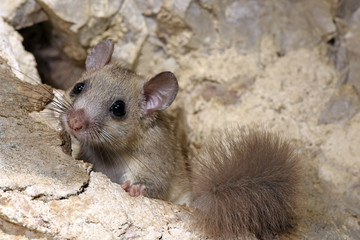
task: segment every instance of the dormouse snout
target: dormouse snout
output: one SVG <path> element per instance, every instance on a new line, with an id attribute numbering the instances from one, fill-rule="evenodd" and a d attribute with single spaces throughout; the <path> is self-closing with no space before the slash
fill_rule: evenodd
<path id="1" fill-rule="evenodd" d="M 74 110 L 69 113 L 67 121 L 69 128 L 75 131 L 79 131 L 83 129 L 86 129 L 89 124 L 89 120 L 84 110 L 85 109 L 77 109 L 79 110 Z"/>

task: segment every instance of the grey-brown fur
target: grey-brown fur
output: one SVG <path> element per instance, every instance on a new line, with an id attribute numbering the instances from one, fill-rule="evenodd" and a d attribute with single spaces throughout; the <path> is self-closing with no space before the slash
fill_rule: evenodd
<path id="1" fill-rule="evenodd" d="M 192 187 L 192 205 L 198 209 L 196 217 L 196 225 L 210 235 L 219 236 L 223 239 L 246 233 L 252 233 L 261 239 L 271 238 L 272 234 L 284 231 L 291 225 L 294 207 L 296 201 L 298 180 L 298 172 L 297 159 L 290 144 L 276 135 L 260 130 L 249 129 L 247 130 L 227 132 L 222 136 L 215 139 L 207 146 L 205 151 L 195 160 L 191 177 Z"/>
<path id="2" fill-rule="evenodd" d="M 146 186 L 146 196 L 182 203 L 189 203 L 198 209 L 193 216 L 197 226 L 208 234 L 224 238 L 248 233 L 252 233 L 261 238 L 266 238 L 276 233 L 284 231 L 290 226 L 296 194 L 298 174 L 295 155 L 289 144 L 275 135 L 262 131 L 252 130 L 227 133 L 208 144 L 205 151 L 185 164 L 168 116 L 162 111 L 170 105 L 176 96 L 178 86 L 175 76 L 171 73 L 166 72 L 158 75 L 149 80 L 121 67 L 117 63 L 109 62 L 109 54 L 112 54 L 113 44 L 110 40 L 100 43 L 98 51 L 93 51 L 86 62 L 88 70 L 78 82 L 85 83 L 84 89 L 76 96 L 69 91 L 71 106 L 66 108 L 61 117 L 65 130 L 77 138 L 82 144 L 83 157 L 94 164 L 95 170 L 104 172 L 113 181 L 122 184 L 126 182 Z M 119 99 L 126 103 L 126 116 L 116 119 L 109 111 L 111 104 Z M 74 123 L 77 118 L 87 120 L 80 124 L 81 130 L 77 130 L 69 124 L 69 117 Z"/>
<path id="3" fill-rule="evenodd" d="M 115 64 L 109 64 L 95 71 L 90 71 L 84 74 L 78 82 L 86 82 L 86 86 L 80 96 L 70 97 L 74 108 L 80 108 L 78 102 L 82 102 L 81 107 L 88 111 L 95 111 L 95 117 L 90 121 L 96 128 L 111 135 L 111 139 L 96 138 L 95 133 L 88 135 L 88 139 L 78 139 L 82 144 L 82 158 L 94 164 L 94 169 L 108 175 L 111 180 L 120 184 L 129 181 L 133 183 L 146 185 L 148 197 L 165 198 L 178 160 L 178 152 L 171 132 L 171 128 L 165 113 L 159 112 L 154 113 L 150 116 L 145 116 L 142 110 L 144 103 L 142 96 L 142 89 L 147 80 Z M 126 102 L 127 114 L 123 119 L 113 119 L 109 111 L 112 102 L 119 98 Z M 71 132 L 66 126 L 66 117 L 71 108 L 63 115 L 65 128 Z"/>

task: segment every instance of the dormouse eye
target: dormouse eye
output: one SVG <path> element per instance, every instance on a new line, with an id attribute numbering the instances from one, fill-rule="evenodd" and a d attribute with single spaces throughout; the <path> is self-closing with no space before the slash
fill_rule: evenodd
<path id="1" fill-rule="evenodd" d="M 72 91 L 72 93 L 76 95 L 80 93 L 81 93 L 85 86 L 85 83 L 83 82 L 79 82 L 81 83 L 77 83 L 74 87 Z"/>
<path id="2" fill-rule="evenodd" d="M 117 117 L 121 117 L 125 115 L 126 113 L 125 107 L 125 103 L 121 100 L 118 100 L 116 101 L 112 104 L 110 108 L 110 112 L 115 116 Z"/>

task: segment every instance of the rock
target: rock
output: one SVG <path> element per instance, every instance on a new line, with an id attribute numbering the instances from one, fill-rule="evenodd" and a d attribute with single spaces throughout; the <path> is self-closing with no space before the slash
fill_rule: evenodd
<path id="1" fill-rule="evenodd" d="M 9 72 L 3 70 L 1 74 L 1 85 L 2 87 L 0 96 L 2 104 L 1 108 L 2 116 L 0 122 L 1 133 L 0 137 L 2 144 L 0 145 L 1 153 L 0 157 L 1 161 L 1 171 L 0 188 L 4 191 L 17 191 L 22 192 L 34 199 L 61 199 L 80 192 L 83 187 L 88 184 L 89 178 L 87 172 L 88 170 L 79 163 L 69 161 L 69 157 L 65 156 L 60 149 L 55 146 L 61 146 L 61 140 L 56 132 L 48 133 L 42 129 L 51 130 L 44 125 L 37 123 L 31 119 L 26 110 L 34 109 L 38 103 L 47 102 L 50 96 L 45 88 L 22 84 L 18 81 L 10 81 L 16 77 Z M 41 142 L 46 142 L 46 145 L 37 144 Z"/>
<path id="2" fill-rule="evenodd" d="M 347 117 L 341 122 L 334 122 L 328 125 L 319 124 L 319 116 L 337 90 L 338 73 L 321 47 L 292 51 L 283 56 L 258 64 L 259 53 L 240 55 L 231 49 L 219 54 L 209 56 L 198 52 L 183 56 L 179 62 L 180 70 L 180 85 L 182 89 L 176 103 L 183 112 L 186 127 L 187 145 L 192 149 L 199 149 L 207 139 L 217 131 L 235 126 L 258 126 L 278 132 L 295 143 L 304 168 L 303 187 L 297 225 L 285 239 L 316 238 L 341 238 L 346 235 L 351 239 L 357 239 L 360 233 L 360 228 L 357 222 L 359 207 L 356 202 L 359 202 L 358 185 L 360 178 L 358 143 L 360 139 L 357 133 L 360 126 L 359 121 L 359 113 L 355 111 L 351 120 Z M 230 90 L 237 91 L 237 97 L 235 101 L 228 100 L 232 95 Z M 215 87 L 208 90 L 209 82 Z M 276 54 L 277 48 L 273 48 L 272 52 Z M 203 89 L 203 94 L 199 94 L 199 89 Z M 264 44 L 265 48 L 273 44 Z"/>
<path id="3" fill-rule="evenodd" d="M 341 11 L 348 13 L 348 14 L 344 16 L 344 19 L 337 19 L 338 26 L 341 26 L 341 33 L 340 37 L 336 41 L 336 47 L 339 51 L 336 53 L 335 64 L 342 73 L 342 76 L 339 82 L 342 83 L 349 83 L 353 84 L 358 93 L 360 90 L 360 82 L 359 78 L 360 70 L 360 62 L 359 58 L 360 54 L 360 49 L 358 45 L 358 39 L 360 36 L 360 7 L 358 2 L 347 1 L 347 2 L 339 11 L 338 15 L 342 15 Z"/>
<path id="4" fill-rule="evenodd" d="M 77 61 L 84 61 L 87 55 L 85 50 L 96 45 L 100 41 L 104 39 L 111 38 L 117 42 L 117 46 L 115 50 L 115 56 L 125 64 L 130 67 L 135 63 L 144 42 L 148 35 L 147 23 L 142 13 L 132 1 L 100 1 L 96 0 L 92 1 L 71 1 L 61 2 L 49 0 L 41 0 L 39 4 L 47 11 L 54 26 L 57 31 L 66 33 L 58 36 L 59 45 L 63 45 L 63 50 L 68 57 Z M 159 2 L 154 5 L 159 7 Z"/>
<path id="5" fill-rule="evenodd" d="M 135 62 L 139 54 L 144 42 L 148 35 L 148 31 L 146 23 L 144 18 L 139 10 L 133 2 L 129 0 L 125 0 L 125 1 L 120 10 L 118 15 L 122 16 L 124 22 L 127 29 L 126 36 L 121 43 L 117 43 L 120 47 L 115 50 L 115 54 L 124 62 L 132 66 Z"/>
<path id="6" fill-rule="evenodd" d="M 46 21 L 48 19 L 45 13 L 35 0 L 17 0 L 13 1 L 0 1 L 0 17 L 3 17 L 9 23 L 17 29 L 20 29 L 26 27 L 31 26 L 40 22 Z"/>
<path id="7" fill-rule="evenodd" d="M 189 47 L 196 49 L 203 45 L 208 46 L 215 45 L 217 39 L 216 32 L 213 20 L 209 12 L 204 9 L 196 2 L 192 2 L 189 6 L 186 12 L 185 18 L 185 22 L 189 25 L 194 33 L 188 44 Z"/>
<path id="8" fill-rule="evenodd" d="M 331 10 L 335 5 L 336 1 L 317 1 L 316 4 L 309 4 L 308 1 L 291 2 L 285 1 L 251 1 L 243 0 L 239 1 L 235 0 L 225 1 L 213 0 L 211 1 L 201 1 L 205 6 L 213 11 L 218 18 L 218 23 L 219 35 L 223 44 L 227 47 L 235 46 L 239 52 L 247 52 L 253 50 L 257 47 L 260 42 L 262 37 L 272 33 L 276 37 L 278 46 L 281 46 L 283 52 L 305 46 L 310 46 L 316 44 L 324 38 L 330 39 L 335 33 L 336 29 L 332 19 Z M 313 32 L 307 29 L 317 29 Z"/>
<path id="9" fill-rule="evenodd" d="M 149 16 L 154 15 L 152 14 L 157 14 L 160 10 L 163 4 L 163 0 L 151 0 L 145 1 L 147 0 L 135 0 L 137 7 L 144 15 Z"/>
<path id="10" fill-rule="evenodd" d="M 187 10 L 192 1 L 193 0 L 187 0 L 181 1 L 183 0 L 167 0 L 166 2 L 165 0 L 164 8 L 172 12 L 176 15 L 182 19 L 184 19 Z"/>
<path id="11" fill-rule="evenodd" d="M 180 91 L 170 111 L 177 126 L 184 152 L 190 158 L 214 132 L 235 126 L 254 126 L 269 129 L 285 137 L 296 146 L 296 153 L 300 156 L 303 173 L 296 224 L 288 233 L 280 235 L 278 239 L 359 239 L 360 165 L 359 138 L 360 122 L 357 71 L 358 2 L 354 0 L 343 1 L 340 7 L 336 0 L 301 1 L 270 0 L 236 1 L 203 0 L 197 1 L 160 0 L 144 1 L 63 1 L 37 0 L 52 20 L 55 43 L 70 57 L 81 64 L 90 48 L 103 38 L 113 38 L 116 42 L 117 57 L 126 65 L 147 76 L 168 70 L 174 71 L 179 81 Z M 0 153 L 0 238 L 12 239 L 16 232 L 19 239 L 41 238 L 74 239 L 126 239 L 130 238 L 163 239 L 203 239 L 207 238 L 189 226 L 191 209 L 158 200 L 143 198 L 130 198 L 117 184 L 111 183 L 107 177 L 91 170 L 91 166 L 68 156 L 62 152 L 60 145 L 67 146 L 50 127 L 46 126 L 37 112 L 27 113 L 43 108 L 48 96 L 45 89 L 45 96 L 34 94 L 26 83 L 19 83 L 12 73 L 4 70 L 5 62 L 0 69 L 0 98 Z M 20 45 L 19 37 L 10 37 L 14 32 L 9 25 L 1 22 L 7 30 L 1 35 L 0 56 L 15 67 L 25 54 L 12 54 L 13 45 Z M 34 105 L 28 97 L 38 99 L 41 103 Z M 331 54 L 336 54 L 335 66 L 331 59 Z M 43 93 L 43 87 L 30 86 Z M 337 29 L 333 23 L 336 15 Z"/>
<path id="12" fill-rule="evenodd" d="M 32 119 L 27 112 L 35 102 L 41 101 L 44 89 L 40 86 L 31 86 L 26 83 L 22 83 L 8 70 L 0 67 L 0 83 L 2 87 L 0 97 L 0 153 L 0 227 L 2 231 L 0 235 L 7 239 L 14 233 L 23 239 L 31 238 L 86 239 L 123 239 L 132 238 L 163 239 L 177 238 L 206 239 L 190 232 L 190 226 L 180 222 L 190 217 L 189 213 L 181 207 L 158 200 L 149 199 L 141 197 L 137 198 L 130 197 L 119 185 L 112 183 L 104 174 L 92 172 L 90 164 L 75 160 L 63 153 L 60 146 L 62 142 L 55 131 L 43 124 Z M 22 92 L 29 89 L 33 90 L 28 92 Z"/>
<path id="13" fill-rule="evenodd" d="M 0 57 L 6 60 L 6 62 L 10 65 L 12 70 L 17 77 L 28 82 L 36 83 L 40 83 L 40 78 L 37 72 L 36 67 L 36 63 L 34 58 L 32 54 L 26 52 L 22 44 L 23 39 L 19 33 L 17 32 L 0 17 Z"/>
<path id="14" fill-rule="evenodd" d="M 351 83 L 346 85 L 341 85 L 337 93 L 331 98 L 322 114 L 321 115 L 319 121 L 320 124 L 325 124 L 337 121 L 344 120 L 348 120 L 352 118 L 360 109 L 360 100 L 358 95 L 353 85 Z"/>
<path id="15" fill-rule="evenodd" d="M 94 1 L 89 2 L 85 0 L 73 1 L 67 1 L 45 0 L 40 0 L 39 3 L 42 7 L 49 15 L 50 20 L 54 20 L 56 18 L 59 20 L 58 27 L 65 27 L 65 22 L 70 23 L 68 30 L 75 32 L 87 22 L 91 14 L 103 16 L 104 12 L 104 8 L 107 5 L 100 4 L 95 7 L 91 7 L 93 2 L 97 3 Z M 56 11 L 53 10 L 56 9 Z"/>

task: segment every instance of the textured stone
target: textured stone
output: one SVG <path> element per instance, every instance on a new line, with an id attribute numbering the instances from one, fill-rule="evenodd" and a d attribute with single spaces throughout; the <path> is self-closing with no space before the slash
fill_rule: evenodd
<path id="1" fill-rule="evenodd" d="M 360 100 L 358 95 L 353 85 L 351 83 L 346 85 L 341 85 L 337 93 L 331 98 L 326 107 L 324 111 L 321 115 L 319 121 L 320 123 L 324 124 L 342 120 L 348 120 L 354 116 L 360 109 Z"/>
<path id="2" fill-rule="evenodd" d="M 165 2 L 164 7 L 172 12 L 181 18 L 184 19 L 187 10 L 192 1 L 193 0 L 168 0 L 166 1 Z"/>
<path id="3" fill-rule="evenodd" d="M 353 4 L 348 4 L 352 1 L 348 1 L 341 10 L 348 13 L 343 21 L 342 19 L 337 19 L 338 25 L 342 27 L 341 30 L 343 34 L 341 38 L 336 39 L 335 47 L 339 49 L 338 50 L 335 60 L 336 67 L 342 72 L 342 77 L 340 80 L 341 83 L 345 83 L 348 82 L 354 85 L 358 93 L 360 90 L 360 82 L 359 78 L 360 70 L 360 62 L 359 58 L 360 54 L 360 49 L 358 45 L 358 40 L 360 36 L 360 9 L 359 2 L 353 2 Z"/>
<path id="4" fill-rule="evenodd" d="M 34 83 L 39 83 L 40 79 L 36 69 L 36 63 L 33 55 L 25 51 L 22 45 L 23 40 L 20 34 L 17 32 L 0 17 L 0 54 L 1 58 L 5 59 L 10 66 L 15 75 L 22 80 Z"/>
<path id="5" fill-rule="evenodd" d="M 153 14 L 157 14 L 160 10 L 163 4 L 163 0 L 135 0 L 137 6 L 140 11 L 145 15 L 149 16 Z"/>
<path id="6" fill-rule="evenodd" d="M 189 239 L 205 239 L 190 232 L 190 226 L 184 220 L 189 218 L 189 213 L 181 207 L 158 200 L 154 200 L 141 197 L 137 198 L 130 197 L 118 184 L 113 183 L 101 173 L 92 173 L 90 164 L 75 160 L 63 153 L 60 146 L 62 142 L 57 133 L 42 123 L 35 121 L 28 115 L 28 111 L 34 103 L 48 100 L 42 96 L 49 93 L 41 86 L 34 86 L 18 81 L 10 71 L 0 67 L 0 84 L 2 88 L 0 98 L 0 228 L 5 239 L 15 239 L 11 237 L 16 233 L 20 239 L 47 239 L 51 238 L 64 239 L 126 239 L 130 238 L 153 239 L 181 239 L 185 236 Z"/>
<path id="7" fill-rule="evenodd" d="M 75 31 L 85 24 L 88 19 L 90 14 L 89 11 L 94 10 L 94 14 L 102 14 L 103 9 L 101 5 L 96 8 L 91 8 L 91 6 L 86 0 L 72 1 L 67 1 L 45 0 L 38 1 L 47 13 L 51 13 L 50 19 L 55 17 L 64 22 L 71 23 L 69 30 Z M 63 22 L 58 24 L 64 24 Z"/>
<path id="8" fill-rule="evenodd" d="M 36 88 L 29 85 L 20 86 L 20 82 L 11 81 L 11 76 L 5 78 L 4 74 L 10 74 L 10 72 L 1 72 L 1 88 L 0 101 L 3 103 L 1 107 L 0 132 L 0 172 L 1 170 L 0 189 L 7 191 L 20 191 L 33 198 L 60 199 L 80 192 L 88 182 L 87 168 L 83 167 L 81 163 L 69 161 L 69 157 L 64 154 L 58 146 L 63 143 L 56 132 L 49 133 L 50 128 L 40 123 L 34 122 L 28 114 L 26 109 L 32 109 L 28 106 L 42 101 L 49 102 L 47 98 L 52 98 L 45 88 L 38 87 Z M 42 142 L 47 144 L 38 144 Z"/>
<path id="9" fill-rule="evenodd" d="M 115 49 L 115 54 L 123 61 L 127 63 L 131 66 L 134 64 L 140 52 L 142 46 L 146 38 L 147 38 L 148 32 L 147 26 L 144 18 L 139 10 L 134 3 L 130 0 L 125 0 L 125 1 L 120 10 L 119 13 L 123 18 L 123 20 L 127 29 L 126 35 L 122 41 L 122 42 L 118 44 L 119 48 Z"/>
<path id="10" fill-rule="evenodd" d="M 202 45 L 210 46 L 215 44 L 217 39 L 214 22 L 209 12 L 204 9 L 196 2 L 192 2 L 189 6 L 186 12 L 185 18 L 185 22 L 190 26 L 195 34 L 192 37 L 188 45 L 193 48 L 198 48 Z"/>
<path id="11" fill-rule="evenodd" d="M 208 0 L 122 1 L 112 9 L 106 10 L 111 1 L 86 1 L 82 17 L 66 16 L 82 2 L 38 0 L 53 21 L 55 33 L 61 37 L 60 46 L 75 59 L 83 60 L 90 46 L 105 38 L 112 38 L 117 41 L 116 50 L 123 62 L 144 75 L 151 76 L 161 71 L 173 70 L 179 80 L 180 92 L 170 111 L 176 120 L 182 143 L 189 158 L 216 131 L 240 125 L 259 126 L 279 133 L 295 144 L 303 169 L 302 188 L 296 224 L 287 234 L 281 235 L 278 239 L 360 239 L 360 191 L 360 156 L 359 147 L 360 115 L 358 111 L 357 46 L 358 1 L 352 0 L 343 1 L 336 20 L 338 32 L 333 22 L 337 6 L 335 0 L 303 1 L 269 0 L 235 1 Z M 61 142 L 54 131 L 42 124 L 43 120 L 35 113 L 30 113 L 38 122 L 28 116 L 28 111 L 43 108 L 43 103 L 36 107 L 22 95 L 32 94 L 12 78 L 7 85 L 1 77 L 0 126 L 1 170 L 0 185 L 0 238 L 9 239 L 51 238 L 96 239 L 205 239 L 196 231 L 188 227 L 190 210 L 162 201 L 144 198 L 130 198 L 117 184 L 111 183 L 103 174 L 92 172 L 89 166 L 62 153 L 60 149 Z M 335 67 L 329 56 L 329 45 L 337 56 L 335 63 L 340 72 Z M 5 56 L 9 52 L 3 51 L 0 56 Z M 3 49 L 12 49 L 6 44 Z M 43 96 L 33 96 L 45 100 Z"/>
<path id="12" fill-rule="evenodd" d="M 35 24 L 47 20 L 47 17 L 45 13 L 35 0 L 16 0 L 12 1 L 0 1 L 0 17 L 3 17 L 9 23 L 17 29 L 18 29 L 34 25 Z"/>
<path id="13" fill-rule="evenodd" d="M 278 57 L 262 62 L 267 65 L 260 65 L 258 53 L 243 55 L 237 55 L 230 49 L 220 54 L 208 56 L 203 53 L 193 53 L 182 57 L 178 74 L 182 90 L 176 102 L 182 110 L 185 120 L 187 143 L 193 150 L 201 147 L 209 136 L 222 129 L 240 125 L 250 125 L 263 127 L 280 133 L 297 144 L 297 150 L 301 156 L 304 169 L 303 189 L 304 199 L 301 204 L 297 227 L 287 239 L 316 238 L 320 239 L 329 238 L 337 239 L 346 236 L 351 239 L 357 239 L 360 234 L 360 227 L 357 223 L 360 197 L 358 188 L 360 180 L 359 158 L 358 143 L 360 139 L 358 134 L 359 122 L 359 112 L 350 119 L 345 117 L 344 122 L 336 122 L 326 125 L 319 124 L 319 116 L 337 89 L 337 83 L 339 75 L 326 55 L 326 51 L 321 47 L 292 51 L 282 57 Z M 204 94 L 199 94 L 198 89 L 207 89 L 209 82 L 219 84 L 217 89 L 212 92 L 202 90 Z M 227 101 L 232 90 L 238 93 L 235 101 Z M 277 48 L 272 48 L 273 54 L 268 53 L 269 56 L 276 56 Z M 263 43 L 264 48 L 273 44 Z M 229 94 L 222 94 L 225 89 Z M 261 52 L 270 50 L 260 49 Z"/>
<path id="14" fill-rule="evenodd" d="M 335 34 L 336 30 L 332 20 L 331 9 L 336 3 L 335 1 L 318 1 L 315 3 L 312 1 L 303 1 L 291 2 L 284 0 L 265 1 L 231 0 L 227 1 L 214 0 L 210 1 L 201 1 L 204 6 L 214 11 L 218 19 L 218 26 L 221 40 L 226 47 L 235 46 L 241 52 L 252 50 L 260 43 L 262 37 L 269 34 L 274 34 L 282 51 L 285 52 L 292 49 L 315 44 L 324 38 L 328 39 Z M 310 29 L 314 29 L 314 31 L 307 31 Z"/>
<path id="15" fill-rule="evenodd" d="M 100 41 L 104 39 L 110 38 L 116 41 L 117 45 L 114 56 L 125 64 L 130 67 L 135 63 L 144 42 L 148 35 L 147 22 L 142 14 L 143 8 L 141 10 L 137 7 L 141 3 L 135 4 L 130 0 L 120 1 L 115 0 L 109 1 L 96 0 L 88 1 L 67 1 L 39 0 L 40 4 L 47 11 L 54 26 L 60 32 L 66 33 L 58 35 L 59 45 L 63 45 L 63 50 L 67 56 L 78 61 L 84 61 L 86 57 L 85 50 L 96 45 Z M 159 7 L 160 2 L 154 2 L 154 7 Z"/>

